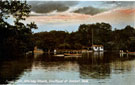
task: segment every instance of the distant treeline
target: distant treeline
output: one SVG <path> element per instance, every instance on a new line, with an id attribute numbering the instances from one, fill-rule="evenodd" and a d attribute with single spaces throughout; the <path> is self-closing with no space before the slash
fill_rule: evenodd
<path id="1" fill-rule="evenodd" d="M 78 30 L 75 32 L 71 32 L 71 33 L 63 31 L 55 31 L 55 30 L 48 32 L 43 32 L 35 33 L 34 35 L 35 41 L 35 45 L 39 48 L 45 50 L 43 51 L 48 51 L 56 49 L 84 49 L 82 48 L 90 47 L 92 44 L 92 38 L 93 40 L 93 44 L 99 45 L 103 45 L 106 50 L 124 50 L 135 51 L 135 29 L 129 25 L 122 29 L 118 29 L 112 30 L 112 26 L 110 24 L 106 23 L 97 23 L 95 24 L 84 24 L 80 25 Z"/>

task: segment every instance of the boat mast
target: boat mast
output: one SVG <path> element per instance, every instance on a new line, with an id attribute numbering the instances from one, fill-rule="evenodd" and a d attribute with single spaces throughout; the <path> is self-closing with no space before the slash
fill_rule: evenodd
<path id="1" fill-rule="evenodd" d="M 92 29 L 92 47 L 93 45 L 93 27 Z"/>

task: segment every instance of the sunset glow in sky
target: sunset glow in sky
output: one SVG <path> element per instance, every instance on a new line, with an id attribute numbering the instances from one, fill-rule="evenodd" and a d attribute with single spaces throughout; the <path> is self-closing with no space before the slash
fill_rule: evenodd
<path id="1" fill-rule="evenodd" d="M 80 24 L 88 24 L 100 22 L 104 22 L 109 23 L 111 24 L 113 29 L 115 28 L 120 29 L 124 28 L 126 25 L 130 25 L 134 27 L 135 23 L 135 2 L 131 1 L 122 2 L 120 1 L 108 1 L 110 2 L 104 1 L 28 1 L 28 5 L 29 3 L 32 7 L 32 12 L 29 14 L 32 15 L 25 20 L 28 22 L 33 21 L 37 24 L 38 28 L 37 30 L 32 30 L 35 32 L 47 31 L 56 30 L 60 30 L 72 32 L 77 30 Z"/>

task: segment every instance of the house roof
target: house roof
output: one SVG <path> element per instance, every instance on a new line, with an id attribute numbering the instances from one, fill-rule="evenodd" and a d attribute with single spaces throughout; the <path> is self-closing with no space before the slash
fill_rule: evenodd
<path id="1" fill-rule="evenodd" d="M 92 47 L 103 47 L 103 45 L 92 45 Z"/>
<path id="2" fill-rule="evenodd" d="M 93 45 L 91 46 L 83 46 L 83 48 L 87 48 L 96 47 L 105 47 L 102 45 Z"/>

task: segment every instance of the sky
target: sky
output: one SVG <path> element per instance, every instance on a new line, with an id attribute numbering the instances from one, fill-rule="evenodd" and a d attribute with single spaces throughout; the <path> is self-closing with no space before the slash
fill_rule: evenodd
<path id="1" fill-rule="evenodd" d="M 133 27 L 135 27 L 135 1 L 48 1 L 50 0 L 44 1 L 31 1 L 27 0 L 28 4 L 32 6 L 31 10 L 30 17 L 27 18 L 25 22 L 25 23 L 29 22 L 33 22 L 33 21 L 37 24 L 38 28 L 38 29 L 32 31 L 36 32 L 47 31 L 56 30 L 60 30 L 72 32 L 73 31 L 77 31 L 81 23 L 82 24 L 90 24 L 103 22 L 111 24 L 113 29 L 118 28 L 116 29 L 121 29 L 128 25 L 130 25 Z"/>

